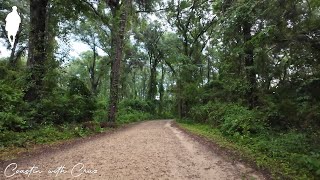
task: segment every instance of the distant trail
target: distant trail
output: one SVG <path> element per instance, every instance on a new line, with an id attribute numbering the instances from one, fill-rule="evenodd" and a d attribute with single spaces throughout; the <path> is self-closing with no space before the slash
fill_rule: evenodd
<path id="1" fill-rule="evenodd" d="M 17 174 L 8 179 L 73 179 L 73 176 L 79 176 L 75 179 L 88 179 L 92 180 L 99 179 L 122 179 L 126 180 L 135 179 L 204 179 L 212 180 L 215 179 L 219 180 L 244 179 L 264 179 L 261 174 L 239 163 L 232 163 L 220 157 L 205 146 L 197 142 L 183 132 L 176 128 L 171 126 L 171 120 L 162 120 L 158 121 L 149 121 L 137 124 L 122 130 L 80 143 L 70 148 L 63 148 L 52 152 L 41 154 L 28 160 L 17 161 L 18 169 L 23 170 L 30 169 L 33 165 L 37 166 L 41 173 L 32 173 L 29 178 L 25 175 Z M 61 167 L 59 174 L 49 174 L 48 171 L 56 169 L 63 165 L 64 174 Z M 6 170 L 7 176 L 12 174 L 14 163 Z M 4 170 L 7 165 L 0 168 L 1 174 L 0 179 L 4 178 Z M 87 172 L 84 169 L 80 170 L 82 163 Z"/>

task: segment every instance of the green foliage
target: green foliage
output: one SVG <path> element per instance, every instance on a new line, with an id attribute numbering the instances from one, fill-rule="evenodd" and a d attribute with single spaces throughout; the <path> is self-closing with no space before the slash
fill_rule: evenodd
<path id="1" fill-rule="evenodd" d="M 261 135 L 259 137 L 258 135 L 259 141 L 255 142 L 257 143 L 257 149 L 258 147 L 262 148 L 260 150 L 271 156 L 277 156 L 279 157 L 286 156 L 286 152 L 295 153 L 299 154 L 300 153 L 306 153 L 311 150 L 310 149 L 310 143 L 307 138 L 306 134 L 292 131 L 292 132 L 278 134 L 276 133 L 259 134 Z"/>
<path id="2" fill-rule="evenodd" d="M 96 106 L 97 108 L 95 112 L 94 113 L 94 120 L 97 122 L 102 122 L 106 120 L 107 114 L 107 100 L 100 100 L 98 99 Z"/>
<path id="3" fill-rule="evenodd" d="M 140 121 L 153 119 L 153 116 L 149 113 L 137 111 L 133 111 L 135 110 L 128 112 L 129 111 L 120 110 L 118 113 L 118 117 L 117 117 L 119 125 L 120 124 L 126 124 L 128 123 Z"/>
<path id="4" fill-rule="evenodd" d="M 118 123 L 122 124 L 140 121 L 147 120 L 155 118 L 155 117 L 156 116 L 151 114 L 153 107 L 153 105 L 149 102 L 136 99 L 128 99 L 120 102 L 119 106 L 119 110 L 117 118 L 118 119 Z"/>
<path id="5" fill-rule="evenodd" d="M 317 179 L 320 177 L 319 170 L 319 154 L 311 151 L 319 152 L 320 147 L 315 148 L 311 148 L 314 142 L 310 141 L 305 132 L 303 133 L 293 131 L 279 134 L 271 131 L 266 131 L 250 136 L 230 136 L 225 134 L 221 129 L 215 128 L 207 124 L 199 124 L 192 121 L 184 121 L 179 120 L 179 125 L 188 130 L 194 133 L 208 138 L 212 140 L 220 146 L 235 152 L 244 159 L 251 162 L 255 162 L 260 168 L 270 171 L 274 179 Z"/>
<path id="6" fill-rule="evenodd" d="M 137 99 L 128 99 L 121 101 L 119 105 L 119 109 L 122 109 L 128 111 L 126 112 L 134 111 L 151 112 L 153 108 L 153 106 L 155 105 L 148 101 L 145 101 Z"/>
<path id="7" fill-rule="evenodd" d="M 25 147 L 32 144 L 38 144 L 49 143 L 61 140 L 68 139 L 72 138 L 77 136 L 77 132 L 70 127 L 66 126 L 59 128 L 55 127 L 52 125 L 45 125 L 47 126 L 42 126 L 37 129 L 23 132 L 5 131 L 0 135 L 0 143 L 1 141 L 0 147 L 4 148 L 5 147 Z"/>
<path id="8" fill-rule="evenodd" d="M 40 119 L 41 117 L 42 122 L 46 123 L 50 123 L 50 122 L 54 123 L 61 124 L 64 122 L 68 122 L 68 115 L 70 111 L 69 107 L 68 105 L 70 100 L 68 98 L 64 91 L 60 91 L 56 90 L 51 95 L 44 97 L 46 98 L 41 99 L 39 103 L 37 103 L 35 109 L 34 107 L 30 107 L 32 110 L 30 114 L 30 119 L 34 118 L 35 119 Z"/>
<path id="9" fill-rule="evenodd" d="M 70 97 L 69 108 L 69 120 L 67 121 L 76 122 L 81 122 L 88 121 L 93 119 L 93 114 L 96 108 L 95 105 L 94 99 L 92 96 L 91 98 L 78 95 L 73 95 Z M 77 106 L 73 106 L 76 104 L 77 104 Z"/>
<path id="10" fill-rule="evenodd" d="M 84 137 L 88 135 L 89 134 L 88 129 L 87 129 L 80 127 L 75 127 L 74 130 L 75 135 L 79 137 Z"/>
<path id="11" fill-rule="evenodd" d="M 166 32 L 164 21 L 151 23 L 132 12 L 141 10 L 149 11 L 157 7 L 158 0 L 149 1 L 138 0 L 131 6 L 125 1 L 118 1 L 114 4 L 109 1 L 97 3 L 97 8 L 93 8 L 83 1 L 72 1 L 56 0 L 50 2 L 47 38 L 45 60 L 35 62 L 41 71 L 32 74 L 28 73 L 22 61 L 13 63 L 16 67 L 6 65 L 9 58 L 0 60 L 0 124 L 1 140 L 6 146 L 13 145 L 22 146 L 27 142 L 43 143 L 76 136 L 86 136 L 89 130 L 102 131 L 96 122 L 104 122 L 107 117 L 108 100 L 110 84 L 108 75 L 113 54 L 110 50 L 114 44 L 111 39 L 116 38 L 117 33 L 113 32 L 120 23 L 119 16 L 123 10 L 129 10 L 123 37 L 127 39 L 127 31 L 134 33 L 117 53 L 123 54 L 123 61 L 119 67 L 120 76 L 118 97 L 122 99 L 118 107 L 118 123 L 126 123 L 159 117 L 171 117 L 171 110 L 178 112 L 180 117 L 192 119 L 189 123 L 201 122 L 193 129 L 213 137 L 230 140 L 237 146 L 242 146 L 256 156 L 256 164 L 273 169 L 275 173 L 283 174 L 289 178 L 297 177 L 301 179 L 319 174 L 319 156 L 320 98 L 319 33 L 320 25 L 319 0 L 299 1 L 202 1 L 192 0 L 170 1 L 158 4 L 166 11 L 158 11 L 173 28 L 175 32 Z M 91 47 L 92 51 L 88 51 L 72 61 L 67 68 L 60 66 L 54 54 L 59 54 L 63 62 L 68 53 L 68 48 L 58 47 L 53 36 L 68 42 L 68 32 Z M 29 38 L 26 31 L 31 28 L 27 21 L 23 21 L 23 27 L 14 57 L 15 61 L 24 58 L 24 45 Z M 23 101 L 25 91 L 31 84 L 42 95 L 33 102 Z M 19 7 L 19 12 L 29 17 L 27 8 L 30 3 L 26 1 Z M 3 8 L 9 10 L 12 6 L 13 0 L 8 0 L 3 2 Z M 39 85 L 28 82 L 24 79 L 39 79 Z M 99 49 L 110 56 L 102 57 L 97 54 Z M 7 12 L 3 11 L 0 15 L 4 21 Z M 114 10 L 114 17 L 111 11 L 105 11 L 106 7 Z M 252 105 L 248 103 L 252 98 L 256 101 Z M 66 124 L 62 131 L 56 128 Z M 53 53 L 61 48 L 62 53 Z M 57 26 L 63 21 L 64 26 Z M 121 2 L 118 9 L 116 4 Z"/>
<path id="12" fill-rule="evenodd" d="M 12 70 L 8 64 L 6 60 L 1 60 L 0 63 L 0 102 L 1 100 L 0 107 L 0 132 L 4 130 L 10 130 L 19 131 L 23 130 L 27 128 L 27 124 L 25 120 L 24 111 L 26 107 L 26 103 L 23 100 L 23 88 L 21 80 L 21 76 L 24 74 L 20 70 L 20 66 L 15 69 L 17 70 Z"/>
<path id="13" fill-rule="evenodd" d="M 300 161 L 297 162 L 300 164 L 305 165 L 308 169 L 310 171 L 317 176 L 320 177 L 320 154 L 318 153 L 313 153 L 309 156 L 305 155 L 306 156 L 301 157 Z"/>
<path id="14" fill-rule="evenodd" d="M 210 112 L 214 109 L 210 106 L 212 105 L 208 103 L 209 104 L 196 106 L 192 108 L 191 107 L 190 113 L 191 119 L 196 120 L 198 122 L 208 122 L 209 118 L 209 116 Z"/>
<path id="15" fill-rule="evenodd" d="M 24 129 L 26 127 L 26 123 L 21 116 L 19 116 L 10 112 L 0 112 L 0 131 L 7 130 L 17 130 Z"/>
<path id="16" fill-rule="evenodd" d="M 246 135 L 263 131 L 266 127 L 264 121 L 260 119 L 259 114 L 253 110 L 249 110 L 245 107 L 241 106 L 237 104 L 232 104 L 222 103 L 210 102 L 203 106 L 193 107 L 191 111 L 191 116 L 195 121 L 200 122 L 205 122 L 220 128 L 222 132 L 228 135 L 236 135 L 234 134 Z"/>
<path id="17" fill-rule="evenodd" d="M 257 116 L 256 112 L 252 110 L 248 110 L 247 108 L 235 104 L 231 104 L 226 106 L 226 110 L 224 115 L 223 118 L 223 122 L 221 126 L 221 130 L 226 134 L 231 135 L 238 133 L 242 135 L 245 135 L 260 132 L 264 130 L 265 126 L 264 127 L 264 122 Z"/>
<path id="18" fill-rule="evenodd" d="M 95 98 L 91 96 L 90 92 L 83 82 L 75 78 L 71 78 L 67 88 L 67 90 L 61 89 L 55 89 L 49 94 L 45 96 L 40 100 L 34 104 L 29 104 L 29 111 L 28 116 L 30 121 L 34 121 L 38 123 L 53 123 L 58 124 L 76 122 L 80 122 L 89 121 L 93 119 L 93 114 L 96 109 L 96 105 Z"/>
<path id="19" fill-rule="evenodd" d="M 69 89 L 69 95 L 80 95 L 85 97 L 89 97 L 90 96 L 90 92 L 88 88 L 86 86 L 83 81 L 82 81 L 76 77 L 71 77 L 69 81 L 68 87 Z"/>

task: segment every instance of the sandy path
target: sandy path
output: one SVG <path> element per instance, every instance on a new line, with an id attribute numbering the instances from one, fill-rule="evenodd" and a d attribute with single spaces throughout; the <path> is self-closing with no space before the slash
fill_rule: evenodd
<path id="1" fill-rule="evenodd" d="M 234 164 L 225 160 L 209 150 L 178 129 L 171 126 L 171 120 L 165 120 L 161 121 L 152 121 L 144 122 L 114 133 L 64 149 L 34 157 L 30 161 L 17 163 L 17 169 L 13 171 L 15 164 L 2 168 L 0 179 L 3 179 L 5 174 L 13 177 L 7 179 L 94 179 L 122 179 L 126 180 L 135 179 L 214 179 L 220 180 L 227 179 L 252 179 L 263 179 L 262 175 L 239 163 Z M 13 175 L 16 170 L 29 170 L 34 166 L 32 173 L 28 175 L 19 172 Z M 84 168 L 80 170 L 82 164 Z M 50 169 L 53 172 L 49 173 Z"/>

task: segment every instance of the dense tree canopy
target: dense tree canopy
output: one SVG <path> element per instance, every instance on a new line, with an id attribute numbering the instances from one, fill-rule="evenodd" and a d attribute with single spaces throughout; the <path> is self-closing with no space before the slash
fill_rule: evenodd
<path id="1" fill-rule="evenodd" d="M 2 43 L 1 50 L 10 50 L 11 54 L 0 59 L 0 132 L 22 132 L 47 124 L 61 125 L 62 124 L 96 122 L 112 127 L 121 122 L 130 122 L 137 119 L 176 118 L 206 124 L 221 131 L 225 136 L 236 139 L 277 137 L 286 134 L 292 140 L 288 146 L 295 146 L 294 142 L 306 141 L 305 146 L 298 150 L 286 150 L 290 153 L 288 163 L 306 157 L 310 159 L 297 165 L 301 170 L 295 170 L 295 175 L 306 178 L 320 176 L 319 145 L 320 107 L 320 0 L 292 0 L 288 1 L 270 0 L 266 1 L 246 0 L 108 0 L 97 1 L 77 0 L 32 0 L 26 1 L 0 0 L 0 38 Z M 5 30 L 5 17 L 14 5 L 18 7 L 18 11 L 22 19 L 16 42 L 12 50 Z M 80 42 L 90 47 L 75 58 L 70 55 L 75 42 Z M 269 155 L 269 148 L 257 145 L 260 151 Z M 273 157 L 281 156 L 278 151 Z"/>

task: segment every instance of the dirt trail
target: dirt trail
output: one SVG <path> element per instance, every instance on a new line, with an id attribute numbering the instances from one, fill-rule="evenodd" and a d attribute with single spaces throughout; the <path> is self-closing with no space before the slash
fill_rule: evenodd
<path id="1" fill-rule="evenodd" d="M 135 179 L 198 179 L 218 180 L 245 179 L 264 179 L 262 175 L 249 168 L 246 167 L 240 163 L 231 163 L 216 154 L 203 145 L 200 144 L 183 132 L 176 128 L 171 126 L 171 120 L 162 120 L 160 121 L 151 121 L 140 123 L 120 131 L 78 144 L 70 148 L 66 148 L 34 157 L 26 161 L 21 161 L 14 164 L 7 163 L 5 167 L 1 167 L 1 174 L 0 179 L 85 179 L 89 179 L 93 180 L 98 179 L 122 179 L 126 180 Z M 28 178 L 28 174 L 23 174 L 22 171 L 29 170 L 34 167 Z M 5 178 L 5 176 L 13 176 L 10 178 Z M 13 170 L 17 164 L 17 169 Z M 17 174 L 12 174 L 18 170 Z"/>

